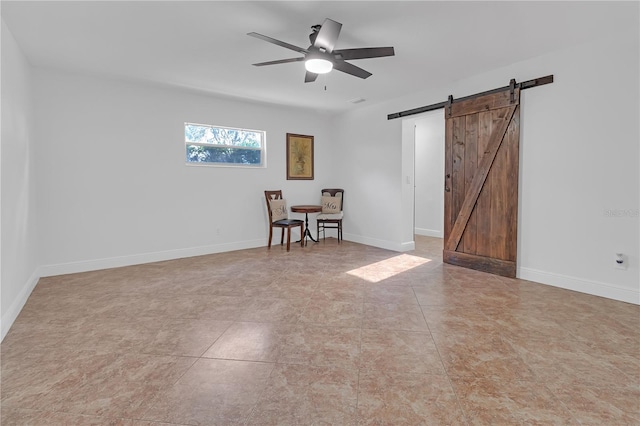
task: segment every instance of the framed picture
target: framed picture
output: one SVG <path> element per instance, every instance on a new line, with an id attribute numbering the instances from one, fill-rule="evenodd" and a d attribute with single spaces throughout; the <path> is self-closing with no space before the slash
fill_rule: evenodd
<path id="1" fill-rule="evenodd" d="M 287 133 L 286 138 L 286 151 L 287 159 L 286 163 L 287 171 L 287 180 L 314 180 L 314 137 L 305 135 L 293 134 Z"/>

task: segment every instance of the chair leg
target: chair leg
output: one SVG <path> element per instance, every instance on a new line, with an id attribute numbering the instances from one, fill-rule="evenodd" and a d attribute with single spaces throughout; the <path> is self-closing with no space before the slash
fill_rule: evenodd
<path id="1" fill-rule="evenodd" d="M 338 241 L 339 243 L 342 238 L 342 221 L 339 221 L 338 226 Z"/>
<path id="2" fill-rule="evenodd" d="M 290 251 L 290 247 L 291 233 L 291 228 L 286 228 L 287 232 L 287 251 Z M 283 234 L 285 230 L 285 228 L 284 227 L 283 230 Z"/>
<path id="3" fill-rule="evenodd" d="M 271 225 L 269 229 L 268 247 L 270 249 L 272 241 L 272 238 L 273 228 Z"/>
<path id="4" fill-rule="evenodd" d="M 305 241 L 304 236 L 304 232 L 303 227 L 304 226 L 300 225 L 301 238 L 300 243 L 301 243 L 301 247 L 304 247 L 304 243 Z"/>
<path id="5" fill-rule="evenodd" d="M 281 239 L 281 243 L 279 244 L 283 245 L 285 232 L 285 228 L 281 228 L 282 230 Z"/>

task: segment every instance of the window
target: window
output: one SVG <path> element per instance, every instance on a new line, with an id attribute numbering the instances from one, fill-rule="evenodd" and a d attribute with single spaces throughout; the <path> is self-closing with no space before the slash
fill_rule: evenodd
<path id="1" fill-rule="evenodd" d="M 265 131 L 241 129 L 189 123 L 185 123 L 186 164 L 198 164 L 226 166 L 265 167 Z"/>

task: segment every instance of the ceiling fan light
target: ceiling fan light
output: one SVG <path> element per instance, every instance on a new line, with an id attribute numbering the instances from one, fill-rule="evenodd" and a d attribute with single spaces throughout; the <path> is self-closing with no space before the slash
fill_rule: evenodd
<path id="1" fill-rule="evenodd" d="M 331 71 L 333 67 L 333 63 L 327 59 L 317 58 L 313 58 L 305 60 L 305 67 L 307 71 L 317 74 L 323 74 L 327 73 Z"/>

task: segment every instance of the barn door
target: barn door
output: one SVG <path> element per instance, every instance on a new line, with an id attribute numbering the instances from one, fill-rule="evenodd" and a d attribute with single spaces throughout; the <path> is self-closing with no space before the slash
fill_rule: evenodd
<path id="1" fill-rule="evenodd" d="M 516 270 L 518 188 L 519 140 L 519 89 L 512 89 L 451 103 L 445 107 L 445 214 L 443 262 L 514 278 Z"/>

